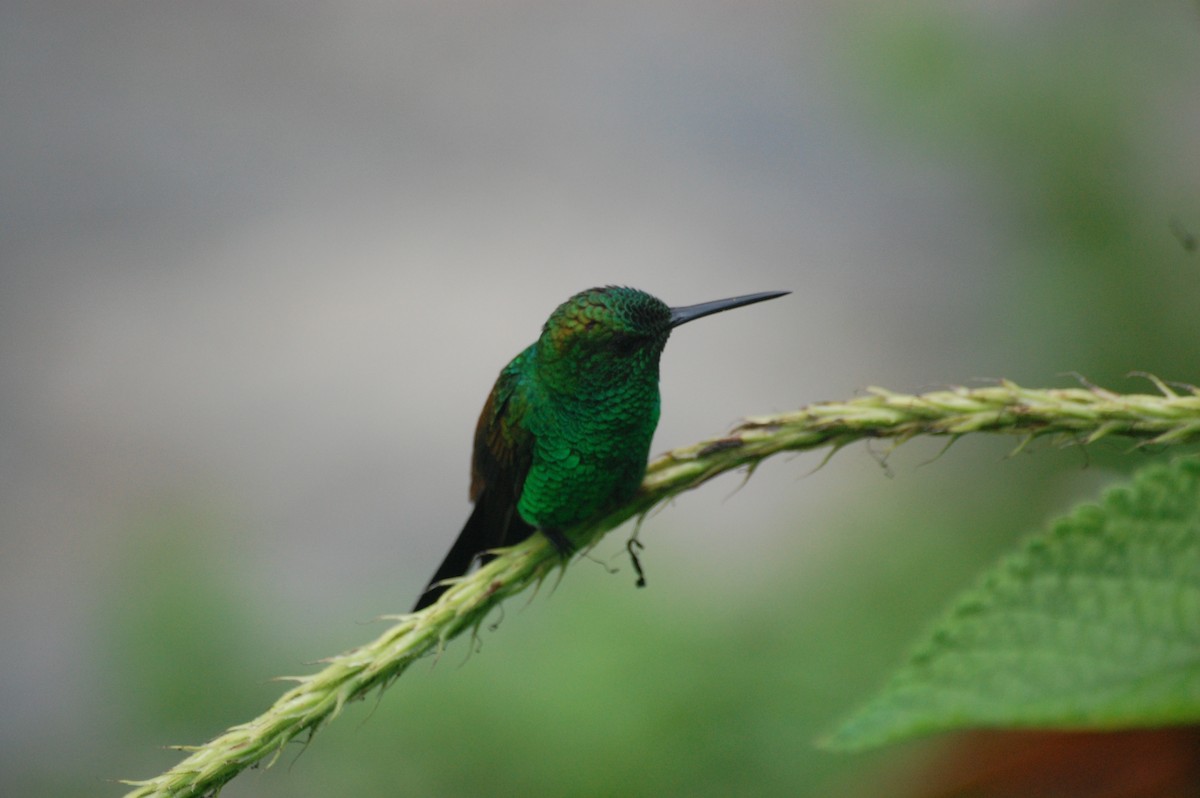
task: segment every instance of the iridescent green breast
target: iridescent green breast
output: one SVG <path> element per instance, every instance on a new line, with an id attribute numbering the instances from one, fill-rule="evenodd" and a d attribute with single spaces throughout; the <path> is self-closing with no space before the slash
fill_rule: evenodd
<path id="1" fill-rule="evenodd" d="M 659 415 L 659 395 L 656 383 L 647 390 L 642 386 L 627 386 L 626 390 L 599 401 L 578 399 L 537 404 L 527 418 L 534 442 L 533 458 L 518 504 L 518 512 L 526 521 L 539 528 L 562 529 L 581 522 L 597 514 L 611 504 L 626 499 L 636 491 L 644 474 L 650 446 Z"/>
<path id="2" fill-rule="evenodd" d="M 634 289 L 610 288 L 582 292 L 561 305 L 549 319 L 537 344 L 525 353 L 528 372 L 520 387 L 528 410 L 524 420 L 533 437 L 533 457 L 518 504 L 520 516 L 541 529 L 561 529 L 577 524 L 632 495 L 641 483 L 659 413 L 659 359 L 669 333 L 669 308 L 661 301 Z"/>

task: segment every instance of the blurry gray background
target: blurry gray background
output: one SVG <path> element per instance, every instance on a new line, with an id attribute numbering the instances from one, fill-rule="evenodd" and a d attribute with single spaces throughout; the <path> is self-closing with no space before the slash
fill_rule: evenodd
<path id="1" fill-rule="evenodd" d="M 558 302 L 591 284 L 631 284 L 678 305 L 766 289 L 792 289 L 790 297 L 680 329 L 666 351 L 656 452 L 721 433 L 740 416 L 848 396 L 872 383 L 906 391 L 1003 376 L 1035 385 L 1072 385 L 1071 370 L 1120 390 L 1149 390 L 1121 377 L 1134 368 L 1194 382 L 1197 261 L 1181 240 L 1200 227 L 1200 17 L 1190 3 L 746 3 L 460 4 L 353 2 L 8 3 L 0 6 L 0 793 L 119 794 L 105 779 L 149 776 L 177 759 L 156 745 L 196 742 L 256 713 L 283 688 L 264 681 L 375 634 L 370 617 L 407 608 L 465 519 L 469 447 L 476 415 L 499 368 L 530 341 Z M 1006 441 L 936 456 L 936 444 L 879 465 L 886 447 L 846 451 L 814 475 L 819 455 L 767 463 L 739 493 L 732 478 L 678 500 L 643 527 L 651 589 L 635 592 L 615 533 L 596 556 L 623 568 L 614 578 L 583 560 L 553 596 L 510 611 L 465 668 L 466 646 L 385 695 L 386 717 L 335 723 L 294 766 L 241 777 L 225 795 L 468 794 L 504 784 L 542 794 L 601 794 L 587 776 L 628 779 L 619 793 L 685 794 L 854 789 L 856 760 L 812 752 L 810 740 L 884 674 L 923 619 L 1009 541 L 1105 482 L 1124 461 L 1045 451 L 1014 465 Z M 717 774 L 644 764 L 633 753 L 675 737 L 680 726 L 590 730 L 598 717 L 637 715 L 642 704 L 613 706 L 653 659 L 675 685 L 703 658 L 669 649 L 656 628 L 679 630 L 697 602 L 734 631 L 696 649 L 734 648 L 681 707 L 709 704 L 722 685 L 765 678 L 768 712 L 705 722 L 675 718 L 682 728 L 723 730 L 684 745 Z M 890 642 L 825 615 L 821 597 L 845 613 L 857 563 L 900 560 L 899 541 L 917 554 L 900 576 L 869 576 Z M 579 664 L 637 644 L 628 674 L 597 690 L 572 724 L 562 703 L 538 704 L 530 683 L 573 695 L 587 680 Z M 942 529 L 969 561 L 898 607 L 945 539 L 922 548 L 897 529 Z M 765 605 L 787 620 L 802 605 L 824 638 L 784 625 L 746 631 Z M 726 734 L 771 762 L 712 761 Z M 539 739 L 526 754 L 463 742 L 464 726 L 488 740 Z M 831 698 L 818 710 L 777 708 L 793 689 Z M 472 710 L 527 680 L 511 706 L 480 719 Z M 810 674 L 790 688 L 762 673 L 763 660 Z M 795 651 L 777 656 L 754 648 L 779 633 Z M 964 520 L 983 517 L 990 533 L 963 543 Z M 595 773 L 549 746 L 592 752 Z M 365 742 L 387 734 L 382 754 L 362 754 Z M 951 494 L 963 507 L 929 512 Z M 567 760 L 563 776 L 538 769 Z M 599 744 L 627 740 L 607 758 Z"/>

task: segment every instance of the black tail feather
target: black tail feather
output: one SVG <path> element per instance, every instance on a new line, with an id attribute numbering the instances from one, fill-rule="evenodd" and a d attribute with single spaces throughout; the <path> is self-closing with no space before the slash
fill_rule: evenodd
<path id="1" fill-rule="evenodd" d="M 533 528 L 517 515 L 514 504 L 503 497 L 494 497 L 486 489 L 478 498 L 473 511 L 456 540 L 414 606 L 412 611 L 416 612 L 435 602 L 448 587 L 438 583 L 450 578 L 464 575 L 469 571 L 477 557 L 486 562 L 486 552 L 491 549 L 517 543 L 532 534 Z"/>

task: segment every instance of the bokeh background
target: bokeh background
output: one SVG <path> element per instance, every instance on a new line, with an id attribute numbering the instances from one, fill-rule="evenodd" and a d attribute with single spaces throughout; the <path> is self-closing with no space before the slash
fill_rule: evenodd
<path id="1" fill-rule="evenodd" d="M 0 795 L 120 795 L 115 779 L 151 776 L 179 759 L 163 745 L 199 742 L 262 711 L 285 687 L 270 681 L 377 634 L 376 615 L 406 610 L 465 519 L 469 447 L 476 414 L 499 368 L 530 341 L 556 303 L 590 284 L 633 284 L 678 305 L 765 289 L 792 289 L 791 297 L 694 324 L 677 332 L 663 360 L 664 411 L 655 452 L 721 433 L 740 416 L 853 395 L 870 384 L 906 391 L 1006 377 L 1034 386 L 1076 385 L 1072 372 L 1116 390 L 1153 390 L 1131 370 L 1197 383 L 1200 192 L 1200 12 L 1194 2 L 739 3 L 67 2 L 0 3 Z M 1014 440 L 964 440 L 943 455 L 937 441 L 861 448 L 767 462 L 743 488 L 730 476 L 678 500 L 642 527 L 649 588 L 635 591 L 618 531 L 553 590 L 510 603 L 481 634 L 412 669 L 375 704 L 354 705 L 307 748 L 291 747 L 274 768 L 242 774 L 223 796 L 429 795 L 901 795 L 917 788 L 944 739 L 855 756 L 822 752 L 813 742 L 877 686 L 935 612 L 1012 542 L 1158 453 L 1040 445 L 1009 459 Z"/>

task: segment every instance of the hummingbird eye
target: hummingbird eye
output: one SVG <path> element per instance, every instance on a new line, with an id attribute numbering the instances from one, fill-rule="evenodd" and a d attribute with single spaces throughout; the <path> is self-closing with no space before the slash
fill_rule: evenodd
<path id="1" fill-rule="evenodd" d="M 638 336 L 629 334 L 617 334 L 613 339 L 611 343 L 612 350 L 618 355 L 624 357 L 633 355 L 640 347 L 642 343 L 642 338 Z"/>

